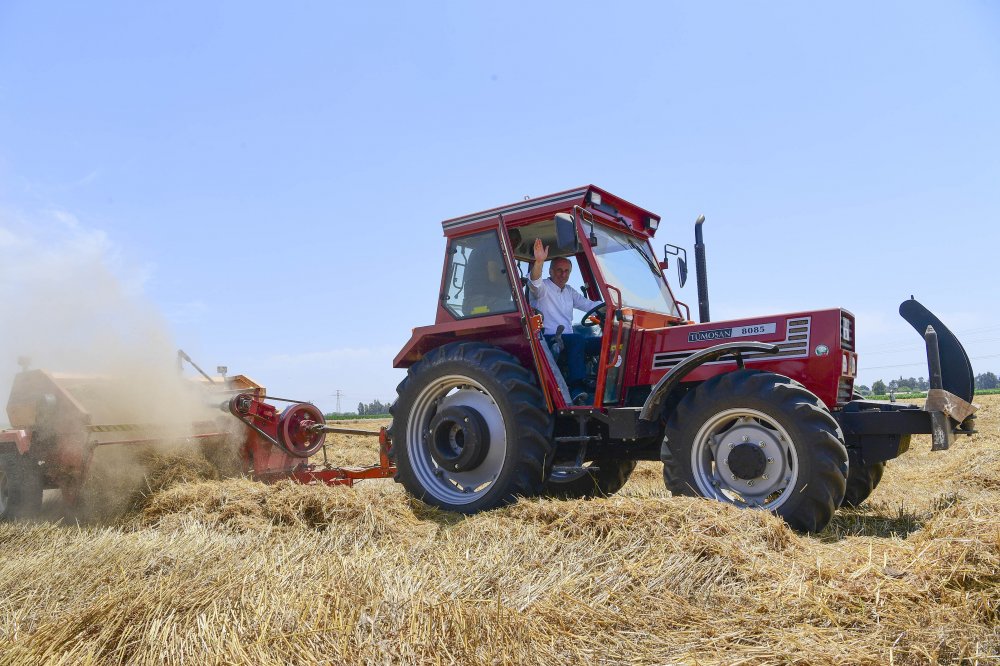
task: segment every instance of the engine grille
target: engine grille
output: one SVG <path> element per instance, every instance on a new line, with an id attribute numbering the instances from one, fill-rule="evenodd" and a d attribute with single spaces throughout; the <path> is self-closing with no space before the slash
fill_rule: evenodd
<path id="1" fill-rule="evenodd" d="M 784 340 L 776 343 L 780 350 L 777 354 L 767 354 L 763 352 L 749 352 L 743 353 L 743 357 L 746 362 L 760 359 L 773 360 L 797 358 L 805 358 L 809 356 L 809 345 L 811 322 L 811 317 L 788 319 L 786 325 L 786 335 Z M 664 352 L 653 354 L 652 370 L 669 370 L 699 350 L 692 351 Z M 731 359 L 708 362 L 704 365 L 711 365 L 733 363 Z"/>

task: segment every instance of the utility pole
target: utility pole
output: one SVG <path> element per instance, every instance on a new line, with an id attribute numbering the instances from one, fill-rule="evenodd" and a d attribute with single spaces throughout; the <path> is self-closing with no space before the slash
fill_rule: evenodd
<path id="1" fill-rule="evenodd" d="M 345 394 L 339 389 L 337 389 L 334 394 L 336 398 L 336 411 L 338 414 L 341 413 L 341 397 Z"/>

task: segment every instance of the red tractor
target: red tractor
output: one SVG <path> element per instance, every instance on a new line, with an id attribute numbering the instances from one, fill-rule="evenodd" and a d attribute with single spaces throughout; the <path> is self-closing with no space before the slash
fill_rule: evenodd
<path id="1" fill-rule="evenodd" d="M 798 530 L 813 531 L 826 527 L 839 505 L 857 506 L 879 483 L 886 462 L 907 451 L 911 434 L 931 433 L 934 449 L 947 449 L 956 435 L 973 433 L 973 370 L 959 341 L 937 318 L 912 298 L 900 305 L 900 313 L 926 339 L 932 388 L 925 407 L 863 400 L 853 392 L 857 365 L 855 318 L 847 309 L 829 309 L 710 322 L 701 220 L 696 225 L 696 260 L 700 323 L 693 322 L 688 306 L 676 299 L 651 245 L 661 217 L 592 185 L 443 221 L 447 247 L 434 325 L 417 328 L 393 362 L 409 374 L 398 387 L 390 435 L 397 480 L 413 495 L 445 510 L 471 513 L 503 505 L 521 496 L 583 497 L 612 494 L 623 486 L 639 460 L 662 460 L 666 487 L 674 494 L 708 497 L 739 506 L 773 511 Z M 550 248 L 549 257 L 570 259 L 585 296 L 603 303 L 583 316 L 573 332 L 599 338 L 599 352 L 585 358 L 591 390 L 584 405 L 571 400 L 559 347 L 542 336 L 542 317 L 532 306 L 527 283 L 536 238 Z M 687 279 L 686 251 L 668 244 L 663 252 L 677 257 L 680 285 Z"/>

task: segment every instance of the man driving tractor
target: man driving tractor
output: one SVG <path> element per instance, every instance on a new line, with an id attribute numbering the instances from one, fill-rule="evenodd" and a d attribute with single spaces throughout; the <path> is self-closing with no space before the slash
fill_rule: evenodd
<path id="1" fill-rule="evenodd" d="M 586 337 L 573 332 L 573 310 L 577 309 L 586 312 L 602 303 L 585 298 L 580 292 L 567 286 L 572 270 L 572 263 L 565 257 L 554 258 L 550 263 L 549 278 L 542 279 L 542 267 L 548 256 L 548 248 L 537 238 L 533 247 L 534 260 L 531 267 L 529 285 L 532 305 L 542 313 L 545 339 L 550 344 L 560 333 L 566 354 L 568 369 L 566 380 L 573 402 L 578 405 L 588 400 L 588 388 L 585 384 L 586 374 L 586 355 L 600 353 L 601 337 Z"/>

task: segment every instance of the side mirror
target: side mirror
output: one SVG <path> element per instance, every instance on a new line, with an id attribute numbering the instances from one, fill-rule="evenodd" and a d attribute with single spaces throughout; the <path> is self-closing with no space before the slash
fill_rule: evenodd
<path id="1" fill-rule="evenodd" d="M 576 231 L 576 226 L 573 217 L 566 213 L 557 213 L 554 217 L 556 237 L 556 249 L 558 253 L 575 253 L 578 249 L 578 241 Z"/>
<path id="2" fill-rule="evenodd" d="M 678 269 L 678 281 L 679 287 L 683 287 L 686 283 L 688 275 L 687 260 L 686 250 L 678 246 L 670 244 L 665 244 L 664 249 L 664 255 L 670 255 L 678 257 L 677 265 Z M 668 267 L 666 257 L 660 265 L 662 270 Z"/>

